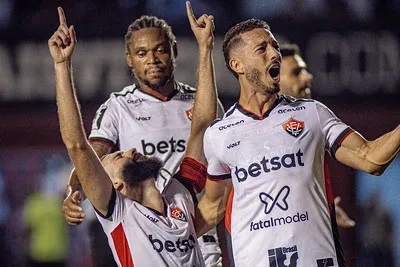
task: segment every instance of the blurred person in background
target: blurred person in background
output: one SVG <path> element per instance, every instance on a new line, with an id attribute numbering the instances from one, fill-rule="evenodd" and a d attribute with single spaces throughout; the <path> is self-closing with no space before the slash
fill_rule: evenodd
<path id="1" fill-rule="evenodd" d="M 110 97 L 98 110 L 93 122 L 89 140 L 93 148 L 100 158 L 114 150 L 127 150 L 133 147 L 146 156 L 156 156 L 162 160 L 164 165 L 157 180 L 157 186 L 161 192 L 170 179 L 177 171 L 185 152 L 191 124 L 193 103 L 195 96 L 195 89 L 185 84 L 176 81 L 174 77 L 175 61 L 178 54 L 176 38 L 167 22 L 154 16 L 143 16 L 129 25 L 125 38 L 125 52 L 127 64 L 131 69 L 137 83 L 128 86 L 119 92 L 112 93 Z M 82 222 L 85 216 L 80 206 L 83 198 L 79 191 L 80 183 L 74 171 L 69 180 L 67 191 L 67 197 L 64 202 L 63 209 L 64 215 L 68 223 L 76 226 Z M 105 236 L 97 220 L 92 220 L 90 228 L 92 255 L 100 255 L 104 257 L 94 257 L 95 266 L 111 266 L 112 256 L 108 246 L 104 247 Z M 198 239 L 207 266 L 220 266 L 222 259 L 216 230 L 215 228 Z M 223 107 L 219 103 L 219 114 L 222 114 Z"/>
<path id="2" fill-rule="evenodd" d="M 312 95 L 311 87 L 312 85 L 313 75 L 308 71 L 306 63 L 302 57 L 300 50 L 297 44 L 282 44 L 280 47 L 280 52 L 282 56 L 280 75 L 280 93 L 298 98 L 311 99 Z M 341 197 L 335 197 L 334 202 L 335 203 L 336 219 L 338 226 L 346 228 L 355 226 L 355 222 L 349 218 L 349 217 L 339 205 L 341 201 Z M 330 176 L 328 165 L 325 162 L 325 169 L 326 175 Z"/>
<path id="3" fill-rule="evenodd" d="M 396 266 L 395 263 L 394 251 L 395 227 L 393 218 L 389 212 L 382 203 L 382 196 L 378 190 L 373 193 L 365 204 L 361 208 L 361 215 L 359 229 L 357 250 L 358 248 L 358 253 L 357 266 L 364 267 L 392 267 Z"/>
<path id="4" fill-rule="evenodd" d="M 26 198 L 23 209 L 23 221 L 27 231 L 25 234 L 27 246 L 28 260 L 27 264 L 31 267 L 39 266 L 60 267 L 67 266 L 68 246 L 69 241 L 68 230 L 68 225 L 64 220 L 63 215 L 60 211 L 64 195 L 63 191 L 65 185 L 60 178 L 64 176 L 65 166 L 61 164 L 65 161 L 62 161 L 58 157 L 54 157 L 47 158 L 45 162 L 46 168 L 44 175 L 40 180 L 39 190 L 35 192 Z"/>

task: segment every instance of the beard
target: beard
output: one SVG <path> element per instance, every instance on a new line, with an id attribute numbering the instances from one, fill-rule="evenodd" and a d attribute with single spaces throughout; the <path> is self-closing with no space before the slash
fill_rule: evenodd
<path id="1" fill-rule="evenodd" d="M 173 73 L 175 69 L 176 65 L 175 60 L 172 60 L 172 62 L 168 67 L 166 70 L 166 75 L 159 80 L 158 82 L 154 82 L 152 83 L 147 79 L 136 74 L 136 73 L 133 67 L 132 69 L 132 73 L 134 77 L 135 78 L 140 82 L 144 84 L 153 90 L 157 91 L 158 90 L 166 86 L 173 76 Z"/>
<path id="2" fill-rule="evenodd" d="M 163 165 L 162 161 L 156 157 L 150 157 L 142 161 L 129 162 L 123 166 L 122 173 L 124 180 L 128 186 L 132 187 L 136 186 L 142 182 L 149 179 L 156 179 Z"/>
<path id="3" fill-rule="evenodd" d="M 275 94 L 279 92 L 280 90 L 279 84 L 275 83 L 274 83 L 273 87 L 272 87 L 268 85 L 264 82 L 261 79 L 262 74 L 261 73 L 259 70 L 253 68 L 246 72 L 245 77 L 246 75 L 247 80 L 254 84 L 263 91 L 268 93 L 271 94 Z"/>

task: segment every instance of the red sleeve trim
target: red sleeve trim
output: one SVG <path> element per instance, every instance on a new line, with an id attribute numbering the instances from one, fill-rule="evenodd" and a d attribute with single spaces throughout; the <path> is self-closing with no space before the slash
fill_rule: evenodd
<path id="1" fill-rule="evenodd" d="M 92 137 L 94 138 L 89 138 L 89 142 L 92 143 L 100 143 L 108 147 L 113 148 L 115 144 L 112 141 L 105 138 L 97 137 Z"/>
<path id="2" fill-rule="evenodd" d="M 330 153 L 333 158 L 336 159 L 335 156 L 335 154 L 337 150 L 341 145 L 344 140 L 345 140 L 347 136 L 354 132 L 354 130 L 349 127 L 348 127 L 337 137 L 331 148 L 331 149 Z"/>
<path id="3" fill-rule="evenodd" d="M 192 158 L 188 157 L 185 157 L 182 162 L 180 166 L 180 168 L 176 175 L 180 178 L 182 178 L 190 180 L 193 184 L 194 189 L 196 193 L 199 193 L 204 187 L 206 182 L 207 176 L 207 168 L 202 164 L 196 160 Z"/>

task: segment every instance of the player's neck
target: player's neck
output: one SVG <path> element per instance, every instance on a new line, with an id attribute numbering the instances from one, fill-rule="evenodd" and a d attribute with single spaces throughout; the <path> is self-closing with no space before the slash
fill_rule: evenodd
<path id="1" fill-rule="evenodd" d="M 140 88 L 143 91 L 149 94 L 161 99 L 169 97 L 174 91 L 175 81 L 173 77 L 171 77 L 171 78 L 164 87 L 157 89 L 153 89 L 143 83 L 139 82 Z"/>
<path id="2" fill-rule="evenodd" d="M 239 104 L 245 109 L 255 114 L 256 115 L 261 116 L 267 111 L 272 108 L 277 98 L 277 94 L 272 94 L 264 93 L 248 90 L 241 90 L 241 92 L 239 100 Z"/>
<path id="3" fill-rule="evenodd" d="M 141 198 L 139 201 L 141 204 L 145 206 L 155 210 L 161 213 L 165 212 L 164 211 L 164 202 L 162 198 L 160 193 L 153 182 L 152 186 L 149 184 L 143 187 L 142 186 Z"/>

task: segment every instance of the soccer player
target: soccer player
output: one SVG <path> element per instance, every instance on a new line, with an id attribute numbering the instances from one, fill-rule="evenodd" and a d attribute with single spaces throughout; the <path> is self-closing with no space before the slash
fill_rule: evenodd
<path id="1" fill-rule="evenodd" d="M 189 4 L 187 4 L 188 18 L 199 45 L 198 88 L 195 102 L 190 134 L 184 159 L 177 174 L 166 185 L 161 195 L 154 182 L 162 165 L 161 160 L 155 157 L 148 157 L 140 153 L 134 148 L 124 152 L 120 151 L 105 155 L 100 160 L 86 138 L 72 77 L 72 55 L 77 41 L 74 26 L 68 27 L 63 9 L 58 7 L 60 26 L 47 43 L 54 61 L 56 81 L 56 92 L 61 135 L 75 168 L 84 192 L 93 206 L 106 234 L 115 259 L 119 266 L 205 266 L 196 239 L 195 218 L 202 214 L 202 210 L 195 211 L 194 202 L 195 196 L 204 186 L 206 178 L 206 162 L 202 146 L 204 133 L 209 124 L 216 118 L 217 106 L 216 89 L 212 59 L 213 41 L 213 17 L 205 15 L 196 20 Z M 148 52 L 154 54 L 158 50 Z"/>
<path id="2" fill-rule="evenodd" d="M 193 103 L 196 91 L 192 87 L 174 80 L 175 60 L 178 54 L 176 39 L 170 26 L 163 20 L 153 16 L 143 16 L 129 25 L 125 38 L 125 53 L 127 63 L 138 83 L 125 87 L 122 91 L 113 93 L 110 98 L 99 108 L 93 122 L 89 140 L 97 155 L 101 157 L 111 152 L 114 147 L 123 150 L 128 150 L 134 147 L 145 156 L 156 156 L 161 159 L 164 164 L 157 179 L 157 186 L 161 192 L 170 178 L 176 173 L 185 153 L 191 125 Z M 81 223 L 85 216 L 80 207 L 79 182 L 75 173 L 70 177 L 68 191 L 63 207 L 63 212 L 68 223 L 73 225 Z M 199 240 L 207 266 L 216 266 L 221 263 L 221 251 L 219 247 L 216 230 L 213 229 Z M 103 243 L 95 241 L 91 244 L 96 246 Z M 99 251 L 94 253 L 104 255 Z"/>
<path id="3" fill-rule="evenodd" d="M 388 133 L 373 141 L 367 141 L 358 133 L 338 119 L 329 109 L 318 101 L 306 99 L 296 99 L 289 96 L 279 95 L 281 56 L 278 43 L 271 32 L 267 23 L 257 19 L 250 19 L 237 24 L 228 31 L 223 42 L 223 51 L 227 67 L 240 82 L 240 96 L 238 102 L 229 109 L 221 120 L 217 120 L 207 129 L 204 139 L 204 148 L 208 166 L 208 174 L 211 179 L 207 180 L 204 200 L 214 207 L 209 225 L 223 218 L 223 213 L 230 189 L 234 187 L 231 230 L 234 261 L 237 266 L 345 266 L 332 218 L 333 204 L 329 205 L 329 190 L 324 170 L 324 155 L 326 150 L 338 161 L 348 166 L 376 175 L 380 175 L 400 151 L 400 126 Z M 207 213 L 203 217 L 207 221 Z"/>

